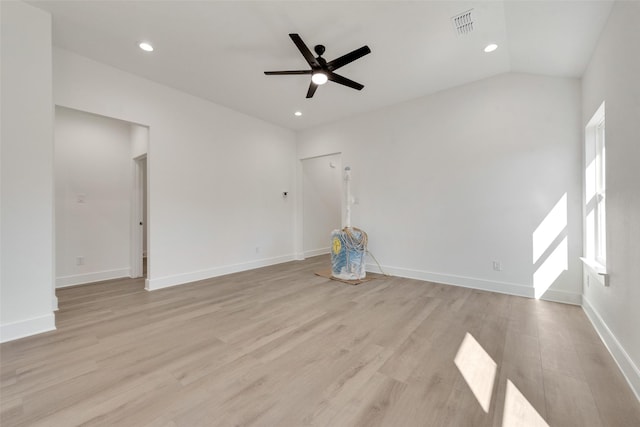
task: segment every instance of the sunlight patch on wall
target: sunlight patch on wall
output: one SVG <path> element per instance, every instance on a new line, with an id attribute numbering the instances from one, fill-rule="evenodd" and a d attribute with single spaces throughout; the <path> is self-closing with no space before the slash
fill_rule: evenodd
<path id="1" fill-rule="evenodd" d="M 539 298 L 547 291 L 562 272 L 568 269 L 568 237 L 565 237 L 558 245 L 541 266 L 536 271 L 533 276 L 533 281 L 535 298 Z"/>
<path id="2" fill-rule="evenodd" d="M 568 270 L 568 246 L 567 225 L 568 221 L 567 206 L 567 193 L 564 193 L 559 200 L 532 234 L 533 260 L 535 271 L 533 275 L 534 296 L 538 299 L 544 295 L 563 271 Z"/>
<path id="3" fill-rule="evenodd" d="M 471 334 L 467 332 L 459 348 L 454 361 L 460 372 L 478 401 L 485 413 L 488 413 L 497 369 L 497 365 L 489 355 L 475 339 Z"/>
<path id="4" fill-rule="evenodd" d="M 567 194 L 565 193 L 547 215 L 533 233 L 532 237 L 533 243 L 533 263 L 536 263 L 553 242 L 567 226 Z"/>
<path id="5" fill-rule="evenodd" d="M 511 381 L 507 379 L 506 393 L 504 407 L 502 427 L 515 427 L 519 426 L 526 427 L 550 427 L 532 405 Z"/>

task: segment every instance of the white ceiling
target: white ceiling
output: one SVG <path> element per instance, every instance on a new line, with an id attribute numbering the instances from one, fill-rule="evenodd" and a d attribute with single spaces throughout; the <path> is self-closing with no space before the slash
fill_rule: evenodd
<path id="1" fill-rule="evenodd" d="M 611 9 L 611 1 L 516 1 L 195 1 L 49 1 L 29 2 L 53 14 L 53 39 L 55 45 L 121 69 L 296 131 L 509 71 L 578 77 L 582 74 Z M 306 69 L 307 64 L 289 37 L 288 33 L 298 33 L 312 50 L 317 43 L 326 45 L 325 59 L 331 60 L 366 44 L 373 52 L 341 69 L 339 73 L 366 86 L 361 92 L 330 82 L 319 88 L 312 100 L 305 98 L 310 76 L 264 76 L 264 70 Z M 473 8 L 476 30 L 465 36 L 456 35 L 450 17 Z M 142 40 L 149 40 L 155 47 L 154 53 L 145 53 L 136 46 Z M 483 48 L 492 41 L 500 47 L 491 54 L 484 53 Z M 303 111 L 303 117 L 294 117 L 293 112 Z"/>

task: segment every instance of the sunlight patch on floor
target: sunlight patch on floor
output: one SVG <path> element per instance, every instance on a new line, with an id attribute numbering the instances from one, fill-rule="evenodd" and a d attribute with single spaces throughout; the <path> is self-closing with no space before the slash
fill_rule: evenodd
<path id="1" fill-rule="evenodd" d="M 515 385 L 509 380 L 507 380 L 506 392 L 503 417 L 502 426 L 505 427 L 550 427 L 539 414 L 536 410 Z"/>
<path id="2" fill-rule="evenodd" d="M 460 372 L 484 411 L 488 413 L 490 405 L 497 367 L 497 365 L 494 361 L 470 333 L 467 332 L 460 346 L 454 361 Z"/>

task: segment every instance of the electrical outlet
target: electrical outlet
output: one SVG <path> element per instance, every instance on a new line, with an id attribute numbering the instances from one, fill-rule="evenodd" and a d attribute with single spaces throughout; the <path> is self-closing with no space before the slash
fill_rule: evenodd
<path id="1" fill-rule="evenodd" d="M 502 271 L 501 261 L 494 260 L 492 266 L 493 264 L 493 270 L 496 271 Z"/>
<path id="2" fill-rule="evenodd" d="M 76 265 L 80 266 L 83 265 L 84 265 L 84 257 L 82 256 L 77 256 L 76 259 Z"/>

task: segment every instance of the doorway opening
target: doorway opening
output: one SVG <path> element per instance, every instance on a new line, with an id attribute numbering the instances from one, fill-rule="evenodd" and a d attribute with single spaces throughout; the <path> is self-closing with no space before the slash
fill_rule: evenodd
<path id="1" fill-rule="evenodd" d="M 342 172 L 342 162 L 340 153 L 325 155 L 301 160 L 302 173 L 302 246 L 304 258 L 316 256 L 330 253 L 331 232 L 336 229 L 340 229 L 342 224 L 342 189 L 343 185 Z"/>
<path id="2" fill-rule="evenodd" d="M 142 214 L 133 214 L 138 207 L 137 198 L 141 212 L 148 204 L 143 202 L 147 185 L 142 183 L 146 175 L 149 127 L 113 118 L 56 105 L 54 127 L 55 237 L 55 288 L 87 284 L 128 277 L 142 277 L 144 273 L 142 254 L 144 249 L 143 237 L 138 238 L 132 227 L 132 220 L 135 215 L 137 220 L 136 231 L 145 229 L 140 224 Z M 132 263 L 133 246 L 140 244 L 139 262 Z"/>

